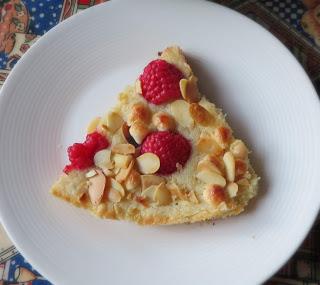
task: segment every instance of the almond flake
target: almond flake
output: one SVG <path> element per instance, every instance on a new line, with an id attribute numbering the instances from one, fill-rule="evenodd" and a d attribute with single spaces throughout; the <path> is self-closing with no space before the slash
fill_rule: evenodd
<path id="1" fill-rule="evenodd" d="M 201 134 L 196 146 L 199 152 L 204 153 L 219 155 L 221 154 L 223 150 L 213 138 L 213 137 L 208 136 Z"/>
<path id="2" fill-rule="evenodd" d="M 232 198 L 236 197 L 238 190 L 238 184 L 237 184 L 233 182 L 231 183 L 229 183 L 226 188 L 226 189 L 228 193 L 230 198 Z"/>
<path id="3" fill-rule="evenodd" d="M 192 75 L 189 79 L 185 79 L 185 78 L 180 80 L 179 84 L 182 97 L 189 103 L 196 103 L 200 101 L 201 97 L 200 92 L 199 92 L 197 83 L 198 79 L 194 76 Z"/>
<path id="4" fill-rule="evenodd" d="M 131 126 L 134 122 L 139 121 L 144 123 L 147 125 L 149 125 L 151 118 L 151 112 L 147 105 L 146 105 L 143 103 L 137 103 L 132 106 L 131 111 L 128 118 L 128 125 Z"/>
<path id="5" fill-rule="evenodd" d="M 235 161 L 232 153 L 229 151 L 224 154 L 223 159 L 225 165 L 227 180 L 231 182 L 233 182 L 235 178 Z"/>
<path id="6" fill-rule="evenodd" d="M 137 162 L 137 163 L 140 173 L 145 174 L 152 174 L 158 171 L 160 167 L 160 160 L 158 156 L 152 153 L 145 153 L 136 158 Z"/>
<path id="7" fill-rule="evenodd" d="M 209 170 L 200 170 L 196 175 L 197 178 L 206 184 L 217 185 L 224 187 L 226 185 L 226 181 L 224 177 L 217 173 Z"/>
<path id="8" fill-rule="evenodd" d="M 144 123 L 140 121 L 135 121 L 131 126 L 129 130 L 129 134 L 130 134 L 137 144 L 141 144 L 144 139 L 148 134 L 150 131 L 147 125 Z"/>
<path id="9" fill-rule="evenodd" d="M 87 178 L 91 178 L 99 174 L 97 172 L 95 169 L 92 169 L 85 174 L 85 175 Z"/>
<path id="10" fill-rule="evenodd" d="M 153 123 L 159 131 L 175 130 L 175 122 L 173 118 L 168 114 L 164 112 L 158 112 L 153 115 L 152 120 Z"/>
<path id="11" fill-rule="evenodd" d="M 208 185 L 205 189 L 203 193 L 203 197 L 206 202 L 216 207 L 222 203 L 225 202 L 226 197 L 223 187 L 222 187 L 218 185 Z"/>
<path id="12" fill-rule="evenodd" d="M 214 133 L 214 137 L 217 143 L 224 149 L 226 148 L 231 138 L 231 131 L 229 128 L 225 127 L 220 127 L 216 129 L 215 129 Z"/>
<path id="13" fill-rule="evenodd" d="M 181 189 L 177 186 L 178 185 L 172 182 L 166 184 L 167 189 L 170 191 L 172 196 L 175 197 L 179 198 L 181 200 L 188 200 L 188 197 L 186 195 L 184 190 Z"/>
<path id="14" fill-rule="evenodd" d="M 125 195 L 125 191 L 122 185 L 114 179 L 112 178 L 110 178 L 111 185 L 111 189 L 112 188 L 116 190 L 120 193 L 121 197 L 124 197 Z"/>
<path id="15" fill-rule="evenodd" d="M 172 201 L 171 192 L 166 188 L 165 183 L 160 183 L 162 184 L 158 185 L 154 193 L 153 200 L 157 202 L 158 205 L 162 206 L 170 204 Z"/>
<path id="16" fill-rule="evenodd" d="M 197 103 L 192 103 L 191 105 L 190 103 L 189 111 L 191 115 L 195 122 L 199 124 L 199 125 L 206 126 L 212 125 L 214 122 L 214 117 L 203 107 Z"/>
<path id="17" fill-rule="evenodd" d="M 141 175 L 142 189 L 143 190 L 144 190 L 150 186 L 155 185 L 159 185 L 164 182 L 165 182 L 165 179 L 163 177 L 155 175 Z"/>
<path id="18" fill-rule="evenodd" d="M 122 197 L 120 193 L 116 190 L 112 188 L 110 188 L 108 194 L 108 200 L 114 203 L 116 203 L 120 202 Z"/>
<path id="19" fill-rule="evenodd" d="M 154 199 L 154 194 L 157 188 L 157 186 L 153 185 L 149 187 L 143 191 L 142 190 L 141 196 L 147 198 L 149 198 L 152 202 Z"/>
<path id="20" fill-rule="evenodd" d="M 230 150 L 236 159 L 237 158 L 242 159 L 246 159 L 248 155 L 248 150 L 243 141 L 239 140 L 235 140 L 230 146 Z"/>
<path id="21" fill-rule="evenodd" d="M 114 112 L 109 112 L 106 117 L 106 119 L 104 123 L 108 130 L 113 133 L 117 131 L 122 125 L 123 124 L 123 120 L 121 116 L 118 113 Z"/>
<path id="22" fill-rule="evenodd" d="M 120 183 L 124 182 L 127 178 L 133 168 L 134 164 L 134 161 L 131 161 L 128 167 L 129 168 L 121 168 L 119 172 L 116 176 L 115 179 Z"/>
<path id="23" fill-rule="evenodd" d="M 133 169 L 130 173 L 128 177 L 126 178 L 125 182 L 125 186 L 128 191 L 131 191 L 141 186 L 141 180 L 140 175 L 137 171 Z"/>
<path id="24" fill-rule="evenodd" d="M 121 128 L 122 133 L 121 131 L 121 133 L 123 137 L 123 139 L 127 141 L 128 143 L 130 139 L 129 126 L 125 123 L 124 122 Z"/>
<path id="25" fill-rule="evenodd" d="M 98 151 L 94 156 L 94 165 L 102 169 L 112 169 L 114 166 L 113 162 L 111 162 L 111 151 L 109 149 L 105 149 Z"/>
<path id="26" fill-rule="evenodd" d="M 114 172 L 110 170 L 105 168 L 106 169 L 102 169 L 102 170 L 105 175 L 105 176 L 109 177 L 114 176 Z"/>
<path id="27" fill-rule="evenodd" d="M 115 153 L 113 157 L 114 164 L 116 168 L 127 168 L 130 163 L 132 160 L 132 155 L 124 155 Z"/>
<path id="28" fill-rule="evenodd" d="M 102 171 L 98 169 L 96 169 L 97 175 L 93 176 L 94 177 L 89 178 L 89 187 L 88 192 L 90 199 L 90 200 L 94 206 L 96 206 L 100 203 L 103 196 L 106 183 L 106 178 Z"/>
<path id="29" fill-rule="evenodd" d="M 134 154 L 135 152 L 135 147 L 131 144 L 117 144 L 112 147 L 112 152 L 115 153 L 127 155 L 128 154 Z"/>
<path id="30" fill-rule="evenodd" d="M 99 117 L 94 118 L 92 121 L 91 121 L 87 127 L 87 133 L 90 134 L 96 131 L 99 124 L 101 118 Z"/>
<path id="31" fill-rule="evenodd" d="M 197 172 L 199 172 L 203 170 L 207 170 L 218 173 L 220 175 L 222 175 L 222 173 L 221 171 L 215 164 L 208 160 L 203 160 L 199 162 L 197 166 Z"/>
<path id="32" fill-rule="evenodd" d="M 248 188 L 250 185 L 249 181 L 246 179 L 241 179 L 237 181 L 238 186 L 241 188 Z"/>

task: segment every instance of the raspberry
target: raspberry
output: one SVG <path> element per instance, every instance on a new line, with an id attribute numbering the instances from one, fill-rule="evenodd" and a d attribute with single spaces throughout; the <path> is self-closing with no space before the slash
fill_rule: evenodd
<path id="1" fill-rule="evenodd" d="M 176 171 L 179 165 L 184 166 L 188 159 L 191 153 L 191 146 L 188 140 L 180 134 L 172 132 L 166 131 L 160 132 L 154 132 L 148 135 L 144 141 L 141 147 L 141 154 L 148 152 L 154 153 L 159 157 L 160 161 L 160 169 L 158 170 L 158 174 L 170 174 Z"/>
<path id="2" fill-rule="evenodd" d="M 102 135 L 97 132 L 91 133 L 93 134 L 88 134 L 84 143 L 76 143 L 69 147 L 67 151 L 69 159 L 71 163 L 65 167 L 63 171 L 67 174 L 71 171 L 76 169 L 79 170 L 87 168 L 93 165 L 93 159 L 96 152 L 103 149 L 108 148 L 109 144 L 108 140 Z"/>
<path id="3" fill-rule="evenodd" d="M 158 105 L 171 101 L 178 99 L 181 97 L 179 82 L 183 77 L 183 74 L 175 66 L 170 64 L 163 60 L 158 59 L 150 62 L 144 69 L 143 73 L 140 77 L 141 86 L 142 90 L 142 95 L 147 101 L 152 103 Z"/>
<path id="4" fill-rule="evenodd" d="M 84 143 L 84 144 L 88 149 L 93 154 L 100 150 L 107 148 L 109 146 L 109 142 L 107 140 L 104 136 L 97 132 L 93 132 L 95 133 L 88 134 Z"/>

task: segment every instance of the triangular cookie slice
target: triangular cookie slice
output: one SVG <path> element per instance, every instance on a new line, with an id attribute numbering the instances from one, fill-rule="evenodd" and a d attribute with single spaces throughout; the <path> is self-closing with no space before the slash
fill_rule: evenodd
<path id="1" fill-rule="evenodd" d="M 70 164 L 65 167 L 64 173 L 51 189 L 52 194 L 69 202 L 76 206 L 85 208 L 98 217 L 133 221 L 139 224 L 173 224 L 202 221 L 214 218 L 221 218 L 239 214 L 257 193 L 258 178 L 251 166 L 248 157 L 248 149 L 242 140 L 234 138 L 222 112 L 212 103 L 199 93 L 197 81 L 180 48 L 174 46 L 166 49 L 154 60 L 147 65 L 134 85 L 128 87 L 120 94 L 117 105 L 105 115 L 94 119 L 90 124 L 85 142 L 75 144 L 68 148 Z"/>

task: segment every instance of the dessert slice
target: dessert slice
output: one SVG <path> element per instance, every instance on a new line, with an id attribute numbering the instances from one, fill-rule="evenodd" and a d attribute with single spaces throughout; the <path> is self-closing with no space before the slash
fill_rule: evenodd
<path id="1" fill-rule="evenodd" d="M 148 64 L 134 85 L 128 87 L 120 94 L 117 105 L 106 114 L 93 120 L 88 127 L 86 139 L 83 143 L 76 143 L 68 148 L 70 164 L 64 168 L 64 173 L 51 189 L 52 194 L 69 202 L 76 206 L 85 208 L 98 217 L 133 221 L 139 224 L 172 224 L 196 222 L 214 218 L 221 218 L 239 214 L 257 193 L 258 178 L 250 164 L 248 157 L 248 149 L 242 140 L 234 138 L 222 112 L 212 103 L 199 93 L 197 83 L 198 79 L 193 73 L 180 48 L 174 46 L 164 50 L 159 57 Z"/>

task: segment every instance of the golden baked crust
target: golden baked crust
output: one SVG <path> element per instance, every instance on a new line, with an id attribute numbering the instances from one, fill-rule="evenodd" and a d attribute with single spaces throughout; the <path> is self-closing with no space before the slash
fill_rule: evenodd
<path id="1" fill-rule="evenodd" d="M 133 86 L 129 86 L 120 94 L 117 105 L 103 117 L 94 119 L 89 125 L 88 132 L 96 131 L 107 136 L 111 143 L 110 149 L 102 152 L 99 158 L 95 159 L 95 167 L 82 171 L 72 171 L 67 175 L 63 174 L 50 190 L 52 194 L 78 207 L 85 208 L 98 217 L 102 218 L 128 220 L 143 225 L 153 225 L 189 223 L 237 215 L 243 211 L 250 200 L 257 194 L 258 178 L 250 164 L 247 148 L 242 141 L 234 138 L 221 110 L 198 92 L 197 81 L 180 48 L 170 47 L 163 51 L 160 57 L 180 69 L 186 78 L 179 82 L 183 99 L 163 105 L 150 105 L 142 96 L 139 81 Z M 158 167 L 153 157 L 143 160 L 131 143 L 140 144 L 146 135 L 155 130 L 174 130 L 186 137 L 192 143 L 192 153 L 186 165 L 170 175 L 165 176 L 149 173 L 143 173 L 141 163 L 145 163 L 145 168 Z"/>

